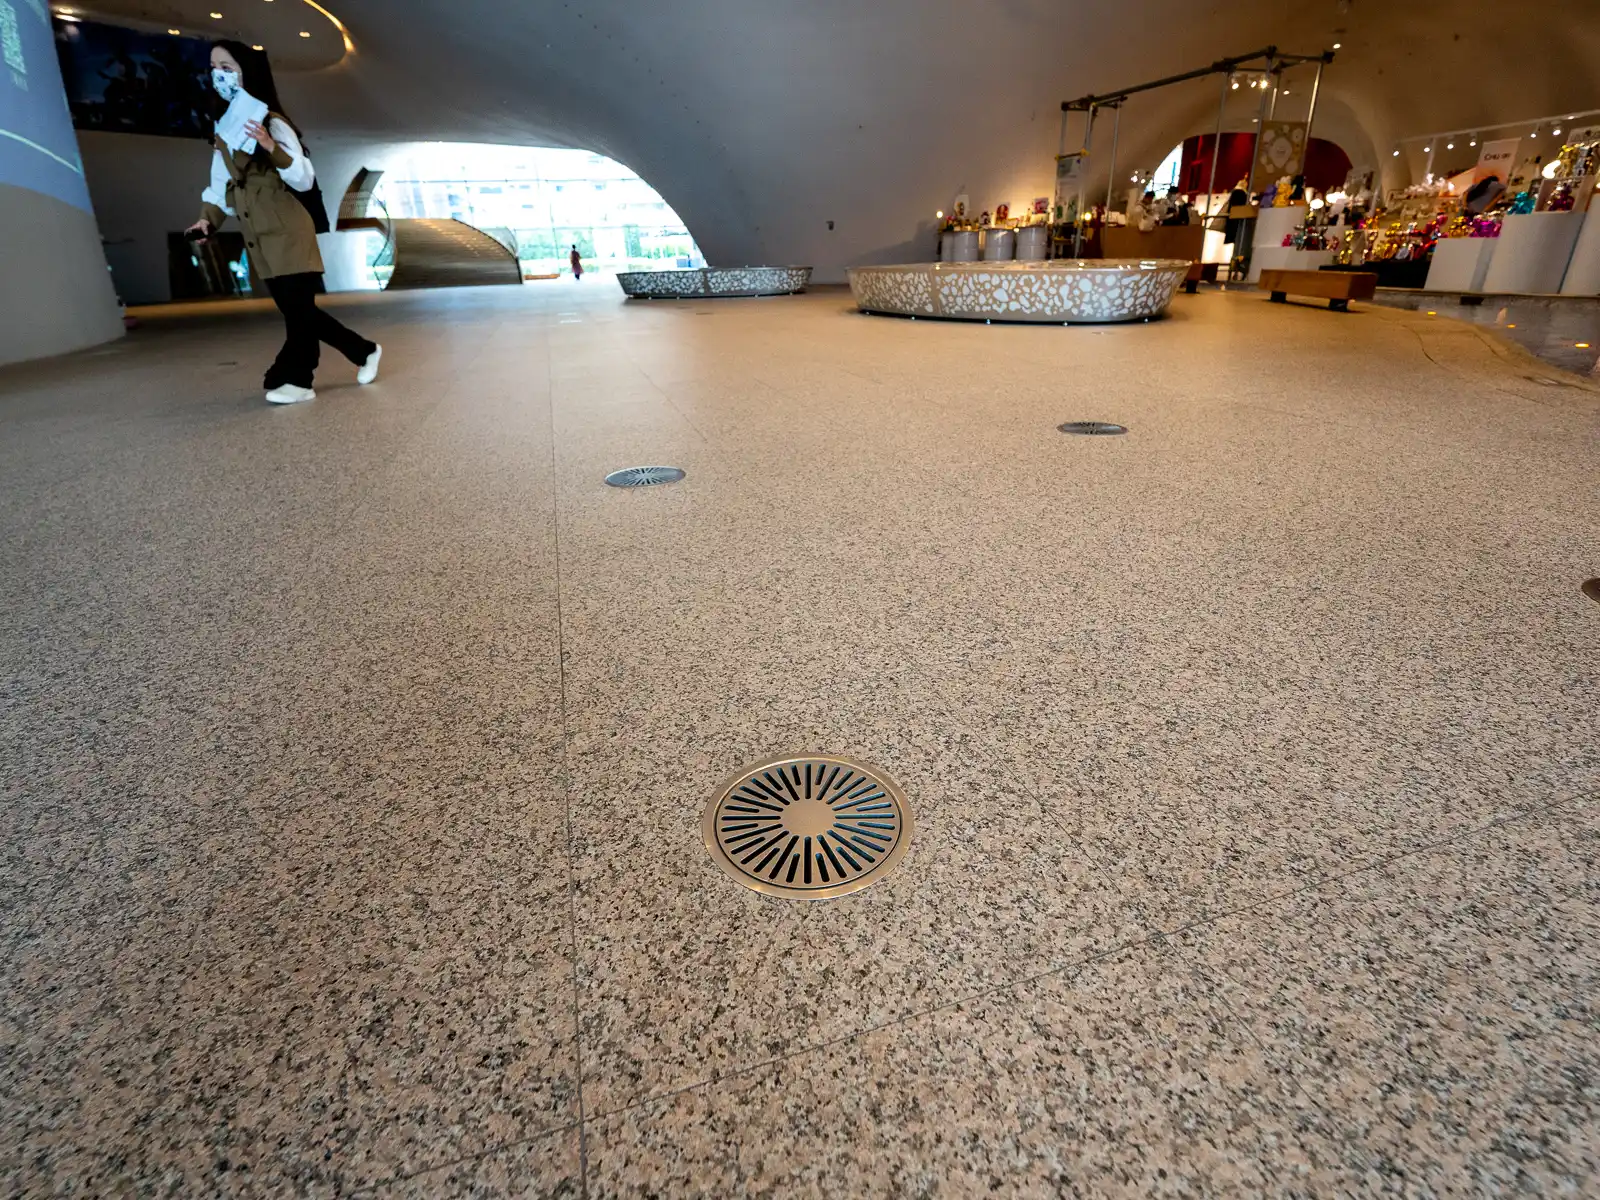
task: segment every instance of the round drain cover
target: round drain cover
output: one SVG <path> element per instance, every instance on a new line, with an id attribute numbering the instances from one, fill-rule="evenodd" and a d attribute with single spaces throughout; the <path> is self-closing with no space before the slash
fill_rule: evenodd
<path id="1" fill-rule="evenodd" d="M 622 488 L 642 487 L 681 481 L 685 476 L 685 472 L 679 468 L 663 466 L 642 466 L 623 469 L 607 475 L 604 481 L 607 485 Z"/>
<path id="2" fill-rule="evenodd" d="M 703 817 L 704 842 L 714 861 L 727 873 L 749 888 L 771 895 L 799 899 L 821 899 L 845 895 L 866 888 L 888 874 L 908 850 L 914 828 L 911 813 L 900 788 L 877 768 L 837 756 L 781 756 L 738 771 L 714 796 Z"/>
<path id="3" fill-rule="evenodd" d="M 1057 427 L 1059 431 L 1067 434 L 1088 435 L 1119 435 L 1127 432 L 1125 427 L 1114 423 L 1095 421 L 1076 421 L 1065 423 Z"/>

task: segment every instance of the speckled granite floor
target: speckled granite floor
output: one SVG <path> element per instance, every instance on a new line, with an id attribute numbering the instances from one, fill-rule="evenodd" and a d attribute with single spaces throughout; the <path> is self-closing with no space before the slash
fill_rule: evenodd
<path id="1" fill-rule="evenodd" d="M 358 390 L 332 361 L 314 406 L 268 410 L 253 386 L 276 334 L 269 316 L 228 310 L 154 320 L 120 346 L 0 373 L 0 904 L 0 1191 L 18 1195 L 770 1196 L 1588 1194 L 1600 1187 L 1600 608 L 1579 589 L 1600 567 L 1600 393 L 1465 324 L 1374 307 L 1346 317 L 1239 293 L 1180 297 L 1169 321 L 1108 329 L 963 326 L 856 316 L 843 296 L 625 306 L 610 281 L 335 301 L 389 348 L 380 385 Z M 716 872 L 700 847 L 700 807 L 740 763 L 801 748 L 875 760 L 904 783 L 919 821 L 914 848 L 892 879 L 836 903 L 775 902 Z M 601 487 L 606 470 L 645 461 L 683 465 L 685 483 L 636 493 Z M 1054 426 L 1078 418 L 1125 422 L 1126 438 L 1066 438 Z"/>

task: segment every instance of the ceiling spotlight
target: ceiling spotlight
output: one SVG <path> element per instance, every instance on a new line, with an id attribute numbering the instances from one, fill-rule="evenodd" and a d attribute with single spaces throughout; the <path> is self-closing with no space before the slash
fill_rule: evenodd
<path id="1" fill-rule="evenodd" d="M 212 19 L 219 20 L 223 18 L 223 13 L 214 11 L 209 14 Z"/>
<path id="2" fill-rule="evenodd" d="M 1552 129 L 1552 134 L 1556 136 L 1560 136 L 1563 130 L 1559 127 Z"/>
<path id="3" fill-rule="evenodd" d="M 1446 150 L 1453 150 L 1455 147 L 1454 141 L 1447 143 Z"/>
<path id="4" fill-rule="evenodd" d="M 1238 90 L 1240 85 L 1237 79 L 1232 80 L 1232 90 Z"/>
<path id="5" fill-rule="evenodd" d="M 1424 153 L 1432 153 L 1432 146 L 1424 146 Z"/>
<path id="6" fill-rule="evenodd" d="M 300 31 L 299 36 L 303 38 L 310 38 L 311 36 L 310 31 Z"/>
<path id="7" fill-rule="evenodd" d="M 169 28 L 167 31 L 169 35 L 178 36 L 182 32 L 176 28 Z"/>
<path id="8" fill-rule="evenodd" d="M 1536 139 L 1539 135 L 1539 127 L 1537 125 L 1529 136 Z"/>
<path id="9" fill-rule="evenodd" d="M 1332 44 L 1332 49 L 1336 51 L 1342 48 L 1342 43 L 1337 42 Z"/>
<path id="10" fill-rule="evenodd" d="M 1398 149 L 1396 149 L 1391 153 L 1396 157 L 1400 156 L 1401 151 Z"/>
<path id="11" fill-rule="evenodd" d="M 259 44 L 252 45 L 252 49 L 256 51 L 264 51 L 264 46 Z"/>
<path id="12" fill-rule="evenodd" d="M 1475 133 L 1472 138 L 1469 142 L 1469 146 L 1476 147 L 1478 143 Z"/>

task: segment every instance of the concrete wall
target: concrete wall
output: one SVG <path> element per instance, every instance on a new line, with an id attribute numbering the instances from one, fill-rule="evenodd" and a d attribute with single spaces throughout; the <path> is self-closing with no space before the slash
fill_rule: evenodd
<path id="1" fill-rule="evenodd" d="M 65 353 L 121 337 L 123 326 L 93 215 L 38 192 L 0 184 L 0 314 L 0 364 Z"/>

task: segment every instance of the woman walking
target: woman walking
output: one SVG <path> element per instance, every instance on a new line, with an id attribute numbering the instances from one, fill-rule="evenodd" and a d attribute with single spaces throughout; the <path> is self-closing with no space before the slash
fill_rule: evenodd
<path id="1" fill-rule="evenodd" d="M 581 255 L 575 244 L 572 244 L 569 260 L 574 274 L 575 281 L 581 281 L 583 270 Z"/>
<path id="2" fill-rule="evenodd" d="M 286 335 L 283 347 L 265 375 L 266 401 L 277 405 L 314 400 L 313 381 L 324 341 L 358 366 L 357 382 L 368 385 L 377 378 L 382 349 L 316 307 L 324 267 L 310 210 L 297 195 L 313 188 L 316 175 L 292 121 L 283 113 L 266 54 L 233 40 L 215 42 L 211 54 L 213 87 L 216 91 L 214 149 L 209 186 L 202 192 L 202 216 L 187 232 L 191 237 L 208 238 L 231 216 L 238 217 L 251 261 L 284 318 Z M 263 105 L 267 111 L 256 119 L 229 120 L 229 111 L 259 113 Z"/>

